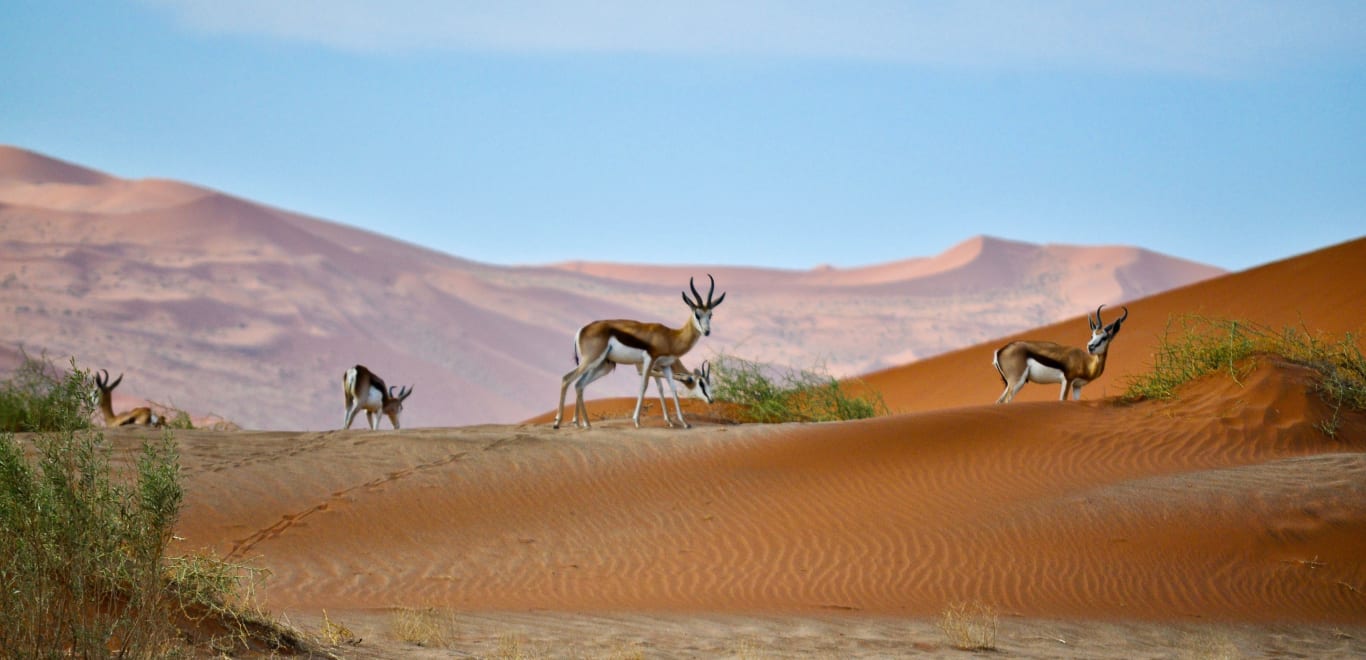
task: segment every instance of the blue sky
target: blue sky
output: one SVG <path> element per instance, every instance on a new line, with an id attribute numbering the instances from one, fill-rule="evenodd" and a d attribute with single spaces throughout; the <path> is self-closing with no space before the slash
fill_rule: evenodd
<path id="1" fill-rule="evenodd" d="M 0 5 L 0 140 L 127 177 L 177 178 L 302 213 L 354 225 L 486 263 L 537 264 L 569 260 L 760 265 L 801 269 L 823 264 L 854 266 L 933 254 L 971 235 L 988 234 L 1035 242 L 1136 245 L 1237 270 L 1366 234 L 1366 2 L 782 1 L 721 2 L 342 0 L 5 0 Z"/>

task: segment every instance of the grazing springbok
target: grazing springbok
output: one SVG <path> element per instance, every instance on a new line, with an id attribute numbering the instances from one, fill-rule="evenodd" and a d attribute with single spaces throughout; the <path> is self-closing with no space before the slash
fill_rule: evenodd
<path id="1" fill-rule="evenodd" d="M 122 372 L 111 384 L 107 370 L 102 370 L 93 376 L 97 389 L 94 393 L 99 407 L 102 413 L 107 427 L 115 427 L 129 425 L 161 426 L 165 423 L 163 418 L 155 413 L 148 407 L 139 407 L 121 414 L 115 414 L 112 407 L 112 391 L 121 383 L 123 376 Z"/>
<path id="2" fill-rule="evenodd" d="M 644 323 L 632 320 L 599 320 L 585 325 L 576 333 L 575 344 L 581 360 L 577 367 L 563 377 L 553 428 L 560 426 L 567 389 L 572 382 L 576 391 L 575 422 L 584 428 L 590 428 L 583 393 L 586 385 L 601 376 L 604 363 L 641 365 L 641 383 L 632 419 L 637 429 L 644 396 L 651 377 L 658 368 L 669 383 L 679 420 L 686 429 L 690 427 L 683 417 L 673 375 L 673 367 L 679 357 L 687 353 L 702 337 L 710 335 L 710 323 L 713 310 L 723 302 L 725 293 L 714 300 L 715 279 L 708 273 L 711 284 L 705 303 L 690 277 L 689 285 L 695 300 L 689 298 L 686 291 L 681 295 L 691 311 L 688 321 L 677 330 L 658 323 Z"/>
<path id="3" fill-rule="evenodd" d="M 711 380 L 711 368 L 708 361 L 704 361 L 700 369 L 688 370 L 680 358 L 673 363 L 672 377 L 675 382 L 683 387 L 683 396 L 702 399 L 709 404 L 713 402 Z M 662 411 L 666 422 L 670 427 L 674 426 L 667 410 L 667 403 L 663 387 L 663 370 L 657 366 L 651 373 L 657 386 L 660 398 Z M 612 372 L 616 364 L 606 360 L 593 374 L 588 377 L 585 386 Z M 578 424 L 577 406 L 574 415 L 571 419 L 571 424 Z M 643 370 L 643 364 L 637 362 L 635 366 L 638 374 Z M 576 350 L 575 358 L 577 363 L 579 357 Z M 680 415 L 680 422 L 686 426 Z"/>
<path id="4" fill-rule="evenodd" d="M 403 403 L 412 393 L 412 387 L 403 387 L 396 394 L 392 385 L 386 389 L 384 381 L 364 366 L 358 364 L 345 372 L 343 378 L 343 386 L 346 408 L 344 429 L 349 429 L 358 411 L 365 410 L 367 420 L 371 430 L 378 430 L 381 413 L 389 417 L 394 430 L 400 429 L 399 416 L 403 409 Z"/>
<path id="5" fill-rule="evenodd" d="M 1009 403 L 1027 382 L 1043 384 L 1061 383 L 1060 400 L 1067 400 L 1070 392 L 1074 400 L 1079 399 L 1082 387 L 1100 377 L 1104 371 L 1109 344 L 1118 333 L 1129 312 L 1126 306 L 1121 317 L 1106 326 L 1101 319 L 1102 304 L 1096 311 L 1094 318 L 1088 313 L 1092 336 L 1085 349 L 1043 341 L 1017 341 L 1009 343 L 996 351 L 993 357 L 993 363 L 1005 384 L 1005 389 L 996 403 Z"/>

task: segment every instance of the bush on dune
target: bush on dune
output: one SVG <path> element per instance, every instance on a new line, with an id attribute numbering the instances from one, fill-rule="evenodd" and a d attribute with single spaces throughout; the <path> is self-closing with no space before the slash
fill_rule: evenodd
<path id="1" fill-rule="evenodd" d="M 249 623 L 255 640 L 278 629 L 236 613 L 232 591 L 239 568 L 216 560 L 189 562 L 166 557 L 183 498 L 178 452 L 170 432 L 144 443 L 128 470 L 113 469 L 114 450 L 99 430 L 90 427 L 93 385 L 88 373 L 75 367 L 63 375 L 44 358 L 39 360 L 26 357 L 17 372 L 0 386 L 0 570 L 0 650 L 17 657 L 163 657 L 184 647 L 185 630 L 176 624 L 186 618 L 211 616 L 236 639 L 243 640 Z M 291 648 L 268 640 L 267 648 Z M 14 431 L 37 432 L 17 437 Z"/>
<path id="2" fill-rule="evenodd" d="M 863 394 L 855 394 L 844 384 L 820 370 L 805 370 L 774 372 L 759 363 L 724 354 L 713 361 L 717 382 L 715 389 L 717 400 L 737 405 L 740 417 L 738 421 L 763 423 L 836 421 L 869 418 L 888 412 L 880 395 L 866 387 Z"/>
<path id="3" fill-rule="evenodd" d="M 146 442 L 137 463 L 135 478 L 121 479 L 110 471 L 111 451 L 98 432 L 68 429 L 35 436 L 29 450 L 11 433 L 0 434 L 0 522 L 6 533 L 0 536 L 0 586 L 5 592 L 5 606 L 0 618 L 0 646 L 30 658 L 48 655 L 105 656 L 115 647 L 134 657 L 158 656 L 174 636 L 167 623 L 161 563 L 182 499 L 175 448 L 168 436 L 158 443 Z"/>
<path id="4" fill-rule="evenodd" d="M 91 395 L 94 385 L 89 373 L 77 368 L 73 358 L 70 371 L 63 375 L 44 353 L 39 359 L 24 353 L 21 363 L 12 375 L 0 384 L 0 431 L 19 432 L 62 431 L 89 428 L 94 407 Z"/>
<path id="5" fill-rule="evenodd" d="M 1180 385 L 1208 374 L 1223 372 L 1238 381 L 1249 373 L 1257 356 L 1272 355 L 1309 368 L 1320 374 L 1316 389 L 1334 409 L 1334 416 L 1322 426 L 1330 436 L 1335 432 L 1341 409 L 1366 410 L 1366 362 L 1358 339 L 1350 333 L 1338 338 L 1311 333 L 1305 328 L 1287 327 L 1280 331 L 1245 321 L 1186 316 L 1170 322 L 1157 347 L 1150 372 L 1131 377 L 1122 398 L 1130 401 L 1173 398 Z"/>

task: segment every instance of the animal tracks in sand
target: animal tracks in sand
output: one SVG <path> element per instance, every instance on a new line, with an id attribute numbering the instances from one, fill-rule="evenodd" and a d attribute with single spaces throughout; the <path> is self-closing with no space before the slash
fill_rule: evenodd
<path id="1" fill-rule="evenodd" d="M 276 538 L 291 528 L 303 524 L 306 519 L 315 514 L 327 511 L 350 502 L 356 492 L 379 492 L 387 485 L 422 471 L 438 468 L 456 462 L 466 456 L 467 452 L 457 452 L 432 461 L 421 463 L 409 468 L 387 472 L 384 476 L 370 480 L 353 487 L 332 492 L 327 500 L 296 513 L 284 515 L 275 523 L 235 542 L 228 555 L 228 559 L 241 559 L 257 545 L 264 541 Z"/>

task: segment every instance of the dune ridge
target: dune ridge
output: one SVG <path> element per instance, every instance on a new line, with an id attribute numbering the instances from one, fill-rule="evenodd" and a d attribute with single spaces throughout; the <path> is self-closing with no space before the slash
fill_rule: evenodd
<path id="1" fill-rule="evenodd" d="M 678 325 L 687 317 L 678 295 L 690 279 L 716 275 L 720 292 L 733 290 L 699 359 L 721 352 L 805 367 L 821 361 L 839 375 L 860 374 L 1060 318 L 1097 301 L 1111 302 L 1221 273 L 1218 269 L 1136 249 L 1042 246 L 977 236 L 937 256 L 863 268 L 802 271 L 709 265 L 659 267 L 600 264 L 513 267 L 484 264 L 197 186 L 164 179 L 127 180 L 13 147 L 0 146 L 0 320 L 15 330 L 0 341 L 63 358 L 74 354 L 82 365 L 126 371 L 128 395 L 165 401 L 194 412 L 213 411 L 250 428 L 336 429 L 342 416 L 337 380 L 344 369 L 362 362 L 391 382 L 415 383 L 417 393 L 405 410 L 405 426 L 424 426 L 516 421 L 548 407 L 560 376 L 572 366 L 572 336 L 581 325 L 598 318 L 632 318 Z M 606 378 L 593 390 L 598 396 L 633 392 L 630 378 Z"/>
<path id="2" fill-rule="evenodd" d="M 1179 332 L 1181 318 L 1186 315 L 1242 320 L 1278 330 L 1287 327 L 1338 336 L 1350 332 L 1361 338 L 1366 322 L 1360 303 L 1366 299 L 1366 278 L 1361 277 L 1361 264 L 1366 263 L 1366 237 L 1244 271 L 1213 278 L 1123 303 L 1132 312 L 1117 338 L 1111 343 L 1104 376 L 1083 388 L 1083 399 L 1113 396 L 1123 392 L 1129 379 L 1148 370 L 1161 337 L 1170 329 Z M 993 402 L 1004 387 L 991 362 L 993 351 L 1011 341 L 1026 339 L 1051 341 L 1074 346 L 1083 346 L 1090 336 L 1084 312 L 1072 318 L 909 363 L 865 374 L 858 379 L 880 392 L 892 411 L 909 412 Z M 1058 387 L 1029 385 L 1022 390 L 1016 401 L 1045 401 L 1058 399 Z M 1112 304 L 1102 312 L 1107 323 L 1122 312 Z"/>
<path id="3" fill-rule="evenodd" d="M 1215 375 L 1187 386 L 1179 401 L 1120 405 L 1110 402 L 969 407 L 838 424 L 701 427 L 691 432 L 625 429 L 618 419 L 591 431 L 553 431 L 541 425 L 370 433 L 189 435 L 186 447 L 190 500 L 180 531 L 190 546 L 206 545 L 236 558 L 262 558 L 275 574 L 267 603 L 283 610 L 345 609 L 397 605 L 488 611 L 852 613 L 926 617 L 957 600 L 978 600 L 1024 616 L 1180 620 L 1366 622 L 1366 424 L 1361 414 L 1351 415 L 1335 439 L 1313 426 L 1328 410 L 1307 388 L 1309 372 L 1294 365 L 1266 360 L 1240 385 Z"/>

